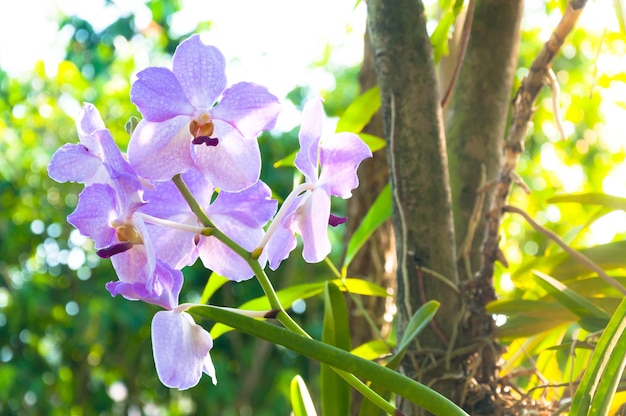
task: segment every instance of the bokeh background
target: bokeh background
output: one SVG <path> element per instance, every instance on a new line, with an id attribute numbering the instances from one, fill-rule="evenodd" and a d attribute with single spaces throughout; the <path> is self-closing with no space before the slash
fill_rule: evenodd
<path id="1" fill-rule="evenodd" d="M 189 34 L 201 32 L 227 56 L 229 82 L 248 80 L 266 85 L 285 102 L 285 112 L 275 130 L 260 137 L 264 161 L 262 177 L 279 197 L 287 196 L 295 177 L 290 168 L 273 169 L 273 163 L 296 151 L 299 110 L 308 97 L 323 96 L 331 130 L 333 122 L 359 93 L 359 72 L 366 12 L 361 2 L 245 1 L 136 1 L 24 2 L 0 5 L 0 232 L 0 414 L 33 415 L 154 415 L 165 414 L 274 415 L 290 413 L 288 385 L 294 374 L 303 374 L 315 396 L 318 366 L 293 353 L 233 331 L 217 339 L 212 354 L 219 382 L 215 388 L 205 376 L 197 387 L 181 392 L 162 387 L 155 373 L 150 342 L 150 321 L 157 307 L 110 297 L 103 284 L 115 278 L 110 263 L 95 256 L 90 242 L 67 224 L 64 218 L 74 209 L 81 186 L 55 183 L 47 177 L 46 168 L 54 151 L 63 144 L 77 141 L 73 119 L 83 101 L 94 102 L 122 150 L 126 145 L 125 121 L 139 114 L 128 96 L 134 73 L 149 65 L 167 65 L 176 45 Z M 613 8 L 590 2 L 580 26 L 553 64 L 562 85 L 561 102 L 568 140 L 561 140 L 554 126 L 550 94 L 544 92 L 519 169 L 533 192 L 532 199 L 517 189 L 511 197 L 538 220 L 563 235 L 581 228 L 577 243 L 587 246 L 625 239 L 626 213 L 572 204 L 559 206 L 545 202 L 556 193 L 602 192 L 626 198 L 626 37 Z M 516 84 L 522 76 L 559 18 L 561 1 L 546 0 L 527 6 Z M 552 245 L 517 218 L 507 219 L 504 249 L 513 268 L 544 254 Z M 304 264 L 296 251 L 280 270 L 269 275 L 277 287 L 332 278 L 327 266 Z M 263 293 L 254 281 L 223 286 L 210 301 L 214 304 L 236 306 Z M 186 279 L 181 301 L 198 301 L 210 273 L 198 264 L 185 270 Z M 306 300 L 296 317 L 314 337 L 322 329 L 319 299 Z M 500 270 L 499 293 L 515 293 L 510 271 Z M 330 259 L 341 258 L 342 229 L 331 236 L 336 245 Z M 438 3 L 433 1 L 428 13 L 436 25 Z"/>

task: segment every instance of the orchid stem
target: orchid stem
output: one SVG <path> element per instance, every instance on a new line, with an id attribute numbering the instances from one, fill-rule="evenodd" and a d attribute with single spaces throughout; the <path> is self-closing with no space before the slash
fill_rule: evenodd
<path id="1" fill-rule="evenodd" d="M 256 249 L 252 251 L 253 256 L 259 257 L 268 241 L 275 231 L 277 227 L 281 224 L 282 220 L 289 210 L 290 206 L 298 195 L 308 190 L 313 190 L 314 186 L 308 183 L 304 183 L 294 188 L 284 201 L 279 210 L 272 221 L 263 238 Z"/>
<path id="2" fill-rule="evenodd" d="M 252 269 L 268 300 L 271 308 L 277 311 L 276 319 L 285 327 L 291 331 L 307 338 L 311 339 L 310 335 L 294 321 L 292 317 L 288 314 L 282 305 L 275 290 L 272 285 L 270 280 L 258 260 L 249 252 L 240 246 L 218 229 L 214 227 L 212 235 L 243 258 Z M 395 407 L 386 400 L 371 389 L 354 375 L 348 372 L 331 367 L 334 371 L 348 383 L 380 408 L 385 411 L 391 414 L 397 414 Z M 180 174 L 173 176 L 172 180 L 180 191 L 194 213 L 205 227 L 213 227 L 212 223 L 202 208 L 198 203 L 180 175 Z M 294 199 L 297 194 L 293 191 L 282 206 L 287 205 L 287 201 L 291 202 L 290 198 Z M 299 193 L 306 188 L 298 191 Z"/>

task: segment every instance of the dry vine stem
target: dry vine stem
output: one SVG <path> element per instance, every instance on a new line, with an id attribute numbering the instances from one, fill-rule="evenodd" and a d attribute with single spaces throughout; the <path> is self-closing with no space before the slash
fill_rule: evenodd
<path id="1" fill-rule="evenodd" d="M 515 172 L 519 158 L 524 149 L 524 142 L 530 122 L 535 110 L 534 105 L 539 93 L 546 83 L 546 75 L 552 60 L 558 52 L 566 37 L 574 28 L 586 3 L 586 0 L 570 0 L 565 13 L 548 41 L 544 44 L 542 50 L 534 61 L 514 100 L 513 118 L 508 138 L 504 146 L 503 162 L 489 211 L 486 215 L 487 225 L 482 248 L 482 263 L 479 278 L 490 280 L 493 278 L 495 261 L 504 258 L 499 246 L 499 230 L 502 217 L 512 185 L 515 179 Z"/>

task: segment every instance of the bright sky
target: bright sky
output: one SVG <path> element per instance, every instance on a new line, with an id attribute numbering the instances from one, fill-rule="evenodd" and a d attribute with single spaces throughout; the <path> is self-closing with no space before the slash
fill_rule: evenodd
<path id="1" fill-rule="evenodd" d="M 232 83 L 238 81 L 240 66 L 244 67 L 256 81 L 268 86 L 276 95 L 283 95 L 297 84 L 309 83 L 312 75 L 314 83 L 327 82 L 316 78 L 308 69 L 311 62 L 322 59 L 327 44 L 333 47 L 332 65 L 355 65 L 362 58 L 362 37 L 365 21 L 365 4 L 361 3 L 355 10 L 355 0 L 318 0 L 314 1 L 292 0 L 236 0 L 226 1 L 204 0 L 182 0 L 181 11 L 172 16 L 171 25 L 174 32 L 181 34 L 193 30 L 198 22 L 213 22 L 207 37 L 208 42 L 220 48 L 229 60 L 238 59 L 226 69 Z M 134 11 L 140 28 L 150 22 L 150 14 L 142 0 L 119 0 L 106 7 L 104 0 L 18 0 L 4 7 L 0 15 L 0 66 L 12 75 L 31 70 L 35 61 L 43 57 L 52 69 L 63 56 L 63 47 L 67 41 L 67 34 L 57 32 L 57 17 L 62 13 L 70 15 L 75 14 L 93 24 L 97 30 L 103 29 L 121 15 Z"/>
<path id="2" fill-rule="evenodd" d="M 206 0 L 181 0 L 182 9 L 171 17 L 171 28 L 177 35 L 193 30 L 198 22 L 212 22 L 211 30 L 204 36 L 207 42 L 220 48 L 229 62 L 227 73 L 231 84 L 243 80 L 256 82 L 266 86 L 279 97 L 283 97 L 297 85 L 307 85 L 314 94 L 333 88 L 334 78 L 324 69 L 311 67 L 312 62 L 322 60 L 328 46 L 332 52 L 329 63 L 330 68 L 358 64 L 362 58 L 363 34 L 365 27 L 365 2 L 353 0 L 232 0 L 228 1 Z M 5 6 L 0 14 L 0 66 L 12 76 L 31 70 L 38 59 L 45 59 L 47 72 L 53 73 L 64 54 L 64 48 L 72 33 L 57 32 L 57 22 L 60 15 L 76 15 L 92 23 L 97 30 L 103 29 L 122 15 L 135 12 L 137 26 L 141 28 L 150 22 L 151 16 L 143 0 L 115 0 L 107 7 L 104 0 L 19 0 L 7 5 L 8 0 L 0 0 Z M 603 140 L 615 151 L 626 148 L 623 125 L 626 111 L 616 103 L 624 101 L 624 91 L 615 90 L 605 95 L 604 111 L 607 118 Z M 606 28 L 613 31 L 620 31 L 612 2 L 595 0 L 588 2 L 579 24 L 589 31 L 600 32 Z M 539 35 L 545 41 L 560 18 L 558 10 L 547 16 L 541 2 L 529 2 L 525 11 L 525 26 L 539 26 L 547 29 Z M 622 175 L 626 168 L 615 167 L 617 171 L 607 177 L 605 192 L 626 197 L 626 176 Z M 596 62 L 600 73 L 626 70 L 626 53 L 622 56 L 601 55 Z M 299 117 L 294 108 L 286 110 L 277 127 L 282 130 L 290 130 L 297 122 Z M 134 53 L 136 62 L 153 65 L 144 49 L 130 47 L 128 53 Z M 564 175 L 572 183 L 564 183 L 565 188 L 574 192 L 583 179 L 581 175 Z M 565 120 L 566 131 L 574 128 Z"/>
<path id="3" fill-rule="evenodd" d="M 171 17 L 171 28 L 178 36 L 194 30 L 198 22 L 212 22 L 211 29 L 204 38 L 207 43 L 215 45 L 224 53 L 228 62 L 227 73 L 229 84 L 241 81 L 252 81 L 268 87 L 271 92 L 281 98 L 298 85 L 308 86 L 314 95 L 334 88 L 334 79 L 325 69 L 311 67 L 311 63 L 322 60 L 328 45 L 332 53 L 328 65 L 338 67 L 355 65 L 361 61 L 363 52 L 363 35 L 365 28 L 365 3 L 361 2 L 355 9 L 356 0 L 318 0 L 314 1 L 294 0 L 233 0 L 227 1 L 205 0 L 182 0 L 182 9 Z M 121 16 L 134 12 L 139 30 L 149 24 L 152 17 L 143 0 L 116 0 L 107 7 L 104 0 L 20 0 L 4 7 L 0 16 L 0 66 L 12 76 L 31 71 L 35 62 L 43 58 L 48 75 L 53 75 L 59 63 L 64 57 L 64 48 L 72 34 L 57 31 L 59 15 L 76 15 L 90 22 L 96 30 L 102 30 Z M 299 122 L 299 115 L 294 108 L 286 107 L 278 121 L 277 129 L 290 130 Z M 135 60 L 147 66 L 157 64 L 150 61 L 146 50 L 127 45 Z"/>

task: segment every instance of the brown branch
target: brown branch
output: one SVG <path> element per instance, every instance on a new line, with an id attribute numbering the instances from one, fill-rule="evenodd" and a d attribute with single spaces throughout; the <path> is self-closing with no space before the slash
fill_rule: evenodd
<path id="1" fill-rule="evenodd" d="M 515 172 L 519 158 L 524 149 L 524 141 L 535 109 L 534 104 L 541 90 L 546 85 L 546 73 L 554 57 L 559 51 L 566 37 L 573 29 L 584 7 L 586 0 L 570 0 L 565 12 L 550 38 L 543 46 L 541 51 L 530 67 L 529 73 L 518 90 L 514 100 L 513 116 L 508 138 L 504 146 L 503 161 L 495 191 L 491 203 L 491 208 L 486 215 L 487 224 L 482 249 L 482 263 L 479 277 L 485 279 L 493 279 L 494 265 L 502 256 L 499 246 L 499 230 L 504 207 L 507 203 L 509 193 L 515 180 Z"/>
<path id="2" fill-rule="evenodd" d="M 475 4 L 475 0 L 469 0 L 468 8 L 462 30 L 459 53 L 457 59 L 449 84 L 441 101 L 442 108 L 445 108 L 449 102 L 461 68 L 465 55 L 469 41 L 473 19 Z"/>
<path id="3" fill-rule="evenodd" d="M 533 228 L 553 241 L 567 253 L 582 264 L 599 275 L 606 283 L 614 287 L 624 295 L 626 296 L 626 289 L 614 278 L 606 274 L 597 264 L 580 252 L 567 245 L 557 234 L 534 221 L 529 214 L 517 207 L 507 205 L 503 207 L 503 212 L 511 212 L 521 215 Z"/>

